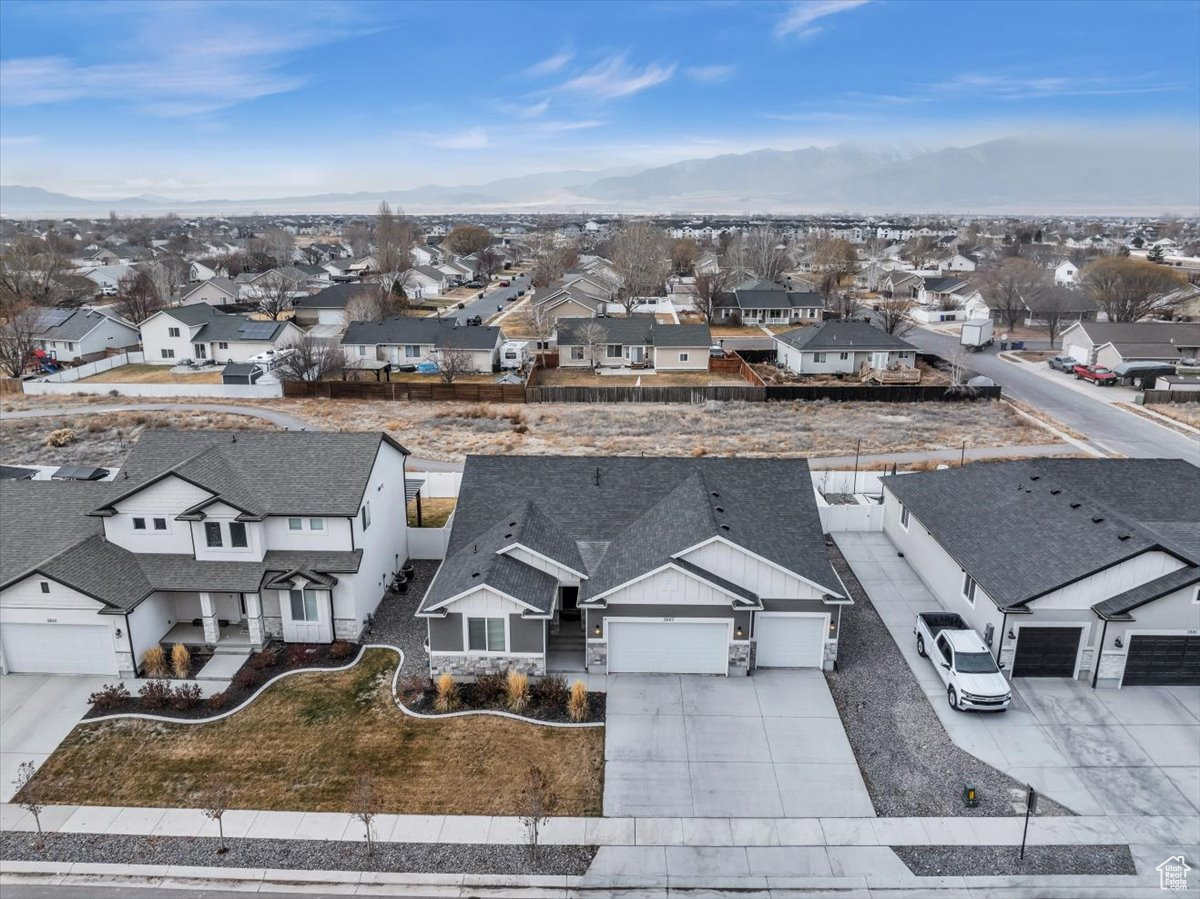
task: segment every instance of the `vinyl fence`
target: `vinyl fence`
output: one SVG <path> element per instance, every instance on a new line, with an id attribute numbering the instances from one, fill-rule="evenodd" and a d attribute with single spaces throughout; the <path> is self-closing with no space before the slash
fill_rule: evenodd
<path id="1" fill-rule="evenodd" d="M 124 383 L 57 383 L 38 381 L 28 381 L 23 384 L 24 394 L 31 395 L 72 396 L 81 394 L 92 395 L 112 395 L 134 397 L 167 398 L 186 397 L 228 399 L 257 399 L 278 398 L 284 395 L 280 384 L 229 385 L 221 384 L 180 384 L 174 383 L 152 384 Z"/>
<path id="2" fill-rule="evenodd" d="M 139 364 L 144 362 L 144 352 L 129 352 L 117 354 L 72 368 L 67 368 L 49 375 L 45 375 L 36 382 L 25 383 L 64 383 L 73 382 L 99 374 L 129 364 Z"/>

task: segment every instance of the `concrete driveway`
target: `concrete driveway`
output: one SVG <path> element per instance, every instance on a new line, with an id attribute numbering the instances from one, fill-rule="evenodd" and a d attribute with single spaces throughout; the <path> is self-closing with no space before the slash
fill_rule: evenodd
<path id="1" fill-rule="evenodd" d="M 612 675 L 608 677 L 604 809 L 605 816 L 672 817 L 871 817 L 875 813 L 822 673 L 814 670 L 760 672 L 742 679 L 687 675 Z"/>
<path id="2" fill-rule="evenodd" d="M 54 676 L 46 675 L 0 675 L 0 802 L 8 802 L 16 791 L 13 784 L 19 764 L 31 760 L 39 767 L 73 728 L 88 709 L 87 697 L 106 683 L 114 682 L 113 677 Z"/>
<path id="3" fill-rule="evenodd" d="M 883 533 L 839 533 L 835 540 L 904 655 L 954 743 L 980 759 L 1043 792 L 1082 815 L 1149 815 L 1194 816 L 1200 813 L 1200 687 L 1133 687 L 1093 690 L 1088 682 L 1055 678 L 1018 678 L 1013 681 L 1013 705 L 1004 713 L 962 713 L 949 709 L 943 685 L 929 661 L 917 656 L 912 628 L 917 611 L 939 611 L 943 608 Z"/>

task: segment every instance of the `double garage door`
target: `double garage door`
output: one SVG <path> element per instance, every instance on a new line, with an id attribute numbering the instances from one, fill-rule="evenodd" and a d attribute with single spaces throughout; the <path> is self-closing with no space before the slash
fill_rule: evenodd
<path id="1" fill-rule="evenodd" d="M 105 674 L 117 674 L 117 668 L 111 631 L 107 626 L 34 623 L 7 623 L 0 626 L 0 644 L 2 644 L 6 669 L 10 673 Z"/>
<path id="2" fill-rule="evenodd" d="M 1126 686 L 1147 685 L 1200 685 L 1200 635 L 1130 635 L 1122 684 Z"/>
<path id="3" fill-rule="evenodd" d="M 730 619 L 709 621 L 608 621 L 606 625 L 608 640 L 608 673 L 671 673 L 728 674 L 728 647 L 732 626 Z"/>

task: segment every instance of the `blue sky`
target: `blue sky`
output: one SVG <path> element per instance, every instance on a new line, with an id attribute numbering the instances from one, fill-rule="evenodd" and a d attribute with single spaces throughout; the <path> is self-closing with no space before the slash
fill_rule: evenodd
<path id="1" fill-rule="evenodd" d="M 1044 128 L 1154 129 L 1170 140 L 1200 129 L 1200 2 L 903 2 L 820 0 L 805 2 L 470 3 L 2 2 L 0 6 L 0 180 L 101 198 L 150 193 L 188 199 L 407 188 L 429 183 L 468 184 L 530 172 L 653 165 L 720 153 L 853 142 L 942 147 Z"/>

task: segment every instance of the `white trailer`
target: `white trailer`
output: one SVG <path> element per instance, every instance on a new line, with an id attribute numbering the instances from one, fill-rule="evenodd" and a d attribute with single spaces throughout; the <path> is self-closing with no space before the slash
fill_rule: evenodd
<path id="1" fill-rule="evenodd" d="M 503 369 L 516 370 L 522 369 L 528 361 L 529 355 L 527 341 L 507 341 L 502 344 L 500 355 L 500 364 Z"/>
<path id="2" fill-rule="evenodd" d="M 985 346 L 991 346 L 993 342 L 993 323 L 991 319 L 979 319 L 967 321 L 963 323 L 959 343 L 969 351 L 977 351 Z"/>

